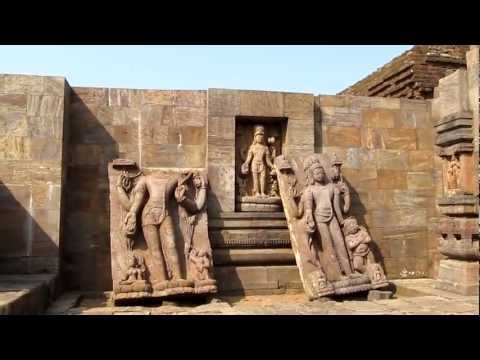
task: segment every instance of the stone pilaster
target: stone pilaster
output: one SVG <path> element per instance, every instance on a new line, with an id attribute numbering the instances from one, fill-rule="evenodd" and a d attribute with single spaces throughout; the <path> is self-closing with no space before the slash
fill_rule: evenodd
<path id="1" fill-rule="evenodd" d="M 440 253 L 446 258 L 440 261 L 437 283 L 436 287 L 467 295 L 478 294 L 479 284 L 479 268 L 478 193 L 477 169 L 478 159 L 475 160 L 474 152 L 475 144 L 478 148 L 478 140 L 474 140 L 478 131 L 478 109 L 474 109 L 472 105 L 472 78 L 470 72 L 476 68 L 476 88 L 478 93 L 478 55 L 476 67 L 470 61 L 468 70 L 459 70 L 441 80 L 437 89 L 437 97 L 432 100 L 432 114 L 435 120 L 437 154 L 442 160 L 443 182 L 443 190 L 437 200 L 437 204 L 442 215 L 438 225 L 439 245 Z"/>

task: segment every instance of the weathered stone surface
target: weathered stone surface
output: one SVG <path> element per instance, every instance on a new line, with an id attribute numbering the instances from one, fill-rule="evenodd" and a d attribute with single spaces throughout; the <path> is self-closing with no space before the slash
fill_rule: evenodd
<path id="1" fill-rule="evenodd" d="M 226 266 L 230 265 L 243 266 L 278 265 L 295 265 L 295 257 L 291 249 L 213 249 L 213 260 L 215 265 L 219 265 Z"/>
<path id="2" fill-rule="evenodd" d="M 326 128 L 325 145 L 330 146 L 358 147 L 361 145 L 361 140 L 360 133 L 357 128 L 341 127 L 337 127 L 331 126 Z"/>
<path id="3" fill-rule="evenodd" d="M 446 260 L 441 260 L 440 263 L 437 283 L 435 285 L 436 288 L 454 292 L 463 295 L 479 295 L 479 266 L 478 261 L 469 262 L 457 260 L 448 259 Z"/>
<path id="4" fill-rule="evenodd" d="M 320 118 L 322 125 L 327 126 L 351 127 L 355 127 L 359 128 L 362 124 L 361 112 L 356 109 L 340 107 L 322 107 L 320 113 Z"/>
<path id="5" fill-rule="evenodd" d="M 433 186 L 433 177 L 431 172 L 407 172 L 406 177 L 407 175 L 407 188 L 412 190 L 419 189 L 431 189 Z"/>
<path id="6" fill-rule="evenodd" d="M 361 141 L 362 147 L 369 149 L 386 149 L 383 133 L 383 129 L 373 128 L 361 128 Z"/>
<path id="7" fill-rule="evenodd" d="M 319 95 L 315 97 L 315 99 L 316 103 L 321 107 L 342 107 L 347 106 L 347 102 L 348 98 L 347 96 L 327 95 Z"/>
<path id="8" fill-rule="evenodd" d="M 284 117 L 284 101 L 282 93 L 274 92 L 252 91 L 240 91 L 240 115 L 249 116 L 259 116 Z"/>
<path id="9" fill-rule="evenodd" d="M 24 94 L 0 94 L 0 107 L 3 109 L 7 109 L 10 111 L 21 110 L 19 111 L 26 110 L 27 104 L 27 96 Z"/>
<path id="10" fill-rule="evenodd" d="M 239 92 L 234 90 L 220 89 L 208 89 L 208 112 L 210 117 L 219 116 L 234 116 L 240 113 L 240 99 Z"/>
<path id="11" fill-rule="evenodd" d="M 407 189 L 407 181 L 406 172 L 397 170 L 391 170 L 377 169 L 378 183 L 378 189 Z"/>
<path id="12" fill-rule="evenodd" d="M 286 116 L 291 117 L 299 117 L 303 118 L 308 117 L 313 117 L 314 109 L 314 98 L 312 94 L 288 93 L 284 93 L 284 112 Z"/>
<path id="13" fill-rule="evenodd" d="M 390 299 L 393 297 L 393 293 L 394 292 L 390 291 L 370 290 L 368 294 L 368 300 L 370 301 L 383 300 Z"/>
<path id="14" fill-rule="evenodd" d="M 399 149 L 400 150 L 416 150 L 416 143 L 417 143 L 415 130 L 411 129 L 386 129 L 384 133 L 384 140 L 385 148 L 395 150 Z"/>
<path id="15" fill-rule="evenodd" d="M 32 116 L 47 116 L 58 117 L 63 116 L 64 106 L 63 96 L 39 95 L 29 95 L 27 99 L 27 115 Z"/>
<path id="16" fill-rule="evenodd" d="M 207 113 L 206 108 L 202 107 L 192 107 L 176 106 L 174 110 L 175 122 L 176 126 L 206 126 L 206 121 Z"/>
<path id="17" fill-rule="evenodd" d="M 142 107 L 141 117 L 142 127 L 146 127 L 151 126 L 151 127 L 160 126 L 175 126 L 174 108 L 173 106 L 155 105 L 150 106 Z"/>
<path id="18" fill-rule="evenodd" d="M 414 171 L 426 171 L 434 169 L 434 152 L 426 150 L 419 150 L 417 151 L 410 151 L 408 154 L 408 166 L 409 170 Z"/>
<path id="19" fill-rule="evenodd" d="M 393 170 L 406 170 L 408 167 L 408 155 L 405 151 L 397 150 L 376 150 L 375 155 L 376 153 L 376 161 L 378 169 Z"/>
<path id="20" fill-rule="evenodd" d="M 185 106 L 190 107 L 195 107 L 206 108 L 207 95 L 207 91 L 203 90 L 194 90 L 196 91 L 188 90 L 177 90 L 175 93 L 175 105 L 181 107 Z"/>
<path id="21" fill-rule="evenodd" d="M 174 105 L 175 101 L 175 91 L 167 90 L 162 91 L 156 90 L 146 90 L 142 92 L 142 105 Z"/>
<path id="22" fill-rule="evenodd" d="M 416 129 L 418 142 L 417 145 L 417 149 L 420 150 L 433 150 L 435 146 L 435 132 L 433 129 L 429 128 L 424 128 L 426 129 Z"/>
<path id="23" fill-rule="evenodd" d="M 313 128 L 314 124 L 313 119 L 308 120 L 291 118 L 289 121 L 286 134 L 286 142 L 285 146 L 289 146 L 292 145 L 297 147 L 304 146 L 313 148 L 314 142 L 315 141 Z"/>
<path id="24" fill-rule="evenodd" d="M 425 226 L 426 221 L 427 217 L 427 213 L 425 209 L 417 209 L 413 210 L 408 208 L 398 208 L 400 209 L 384 210 L 376 210 L 372 211 L 372 223 L 374 227 L 394 228 L 403 227 L 420 227 Z"/>
<path id="25" fill-rule="evenodd" d="M 6 93 L 19 94 L 38 94 L 44 92 L 44 77 L 40 76 L 24 75 L 16 75 L 6 74 L 4 78 L 4 90 Z"/>
<path id="26" fill-rule="evenodd" d="M 394 128 L 396 120 L 400 113 L 396 110 L 378 109 L 366 109 L 362 111 L 363 125 L 364 127 L 383 128 Z"/>
<path id="27" fill-rule="evenodd" d="M 29 126 L 25 112 L 15 111 L 16 112 L 8 112 L 0 113 L 0 132 L 1 136 L 5 136 L 28 137 L 30 134 L 30 130 Z"/>
<path id="28" fill-rule="evenodd" d="M 108 88 L 100 88 L 78 87 L 72 87 L 72 103 L 82 103 L 88 105 L 99 105 L 108 106 Z"/>

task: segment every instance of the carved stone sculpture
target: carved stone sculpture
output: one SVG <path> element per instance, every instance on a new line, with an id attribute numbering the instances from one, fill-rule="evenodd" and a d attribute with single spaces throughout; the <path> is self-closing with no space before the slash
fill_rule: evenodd
<path id="1" fill-rule="evenodd" d="M 154 297 L 159 298 L 179 294 L 194 294 L 216 292 L 216 283 L 211 274 L 211 265 L 207 266 L 201 271 L 194 271 L 190 265 L 191 253 L 211 259 L 211 249 L 209 245 L 206 212 L 207 178 L 199 172 L 184 171 L 179 174 L 170 174 L 160 171 L 153 171 L 147 174 L 137 170 L 134 162 L 118 159 L 113 162 L 109 169 L 111 188 L 111 223 L 112 270 L 115 299 Z"/>
<path id="2" fill-rule="evenodd" d="M 336 190 L 339 194 L 341 203 L 341 209 L 343 214 L 347 214 L 349 212 L 351 204 L 350 195 L 350 191 L 348 186 L 345 182 L 342 176 L 341 170 L 342 162 L 337 158 L 336 154 L 333 154 L 332 164 L 331 169 L 331 178 Z"/>
<path id="3" fill-rule="evenodd" d="M 266 191 L 267 170 L 275 168 L 271 160 L 270 149 L 264 142 L 265 131 L 263 126 L 257 125 L 255 129 L 253 142 L 248 151 L 247 159 L 242 165 L 242 174 L 247 175 L 250 171 L 253 181 L 253 196 L 258 197 L 267 197 Z"/>
<path id="4" fill-rule="evenodd" d="M 240 166 L 240 173 L 237 179 L 238 188 L 240 196 L 237 208 L 241 211 L 281 211 L 281 201 L 278 191 L 278 183 L 275 170 L 274 159 L 277 153 L 275 136 L 268 137 L 267 144 L 265 143 L 266 131 L 264 125 L 255 125 L 253 128 L 253 141 L 248 147 L 245 160 Z M 251 179 L 250 188 L 248 184 Z"/>
<path id="5" fill-rule="evenodd" d="M 452 155 L 449 162 L 448 163 L 446 176 L 447 180 L 447 188 L 449 191 L 453 191 L 458 190 L 459 186 L 460 164 L 457 157 L 458 156 Z"/>
<path id="6" fill-rule="evenodd" d="M 288 159 L 283 156 L 277 157 L 275 161 L 281 196 L 289 227 L 292 246 L 305 290 L 310 299 L 315 299 L 326 295 L 351 293 L 384 287 L 389 284 L 380 265 L 376 263 L 370 249 L 371 239 L 366 229 L 358 224 L 354 216 L 344 217 L 350 209 L 350 191 L 341 174 L 340 163 L 335 156 L 332 160 L 328 156 L 315 154 L 302 161 L 298 159 Z M 325 169 L 331 169 L 329 177 Z"/>

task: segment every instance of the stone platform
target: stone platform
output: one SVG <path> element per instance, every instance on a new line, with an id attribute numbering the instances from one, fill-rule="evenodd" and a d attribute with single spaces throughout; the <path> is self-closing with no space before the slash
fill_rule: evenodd
<path id="1" fill-rule="evenodd" d="M 41 275 L 0 275 L 0 315 L 18 315 L 22 314 L 26 315 L 39 314 L 43 313 L 50 303 L 55 293 L 56 279 L 56 275 L 51 274 Z"/>
<path id="2" fill-rule="evenodd" d="M 280 295 L 225 296 L 217 297 L 208 303 L 196 303 L 165 302 L 162 306 L 157 305 L 145 306 L 112 306 L 108 299 L 108 293 L 92 296 L 84 296 L 83 300 L 69 308 L 65 307 L 66 294 L 63 299 L 53 304 L 49 310 L 48 314 L 81 315 L 228 315 L 448 315 L 479 315 L 479 301 L 478 296 L 464 296 L 440 290 L 434 288 L 434 279 L 417 279 L 413 280 L 395 280 L 396 292 L 394 299 L 376 300 L 368 301 L 366 296 L 360 296 L 336 301 L 329 299 L 318 301 L 309 301 L 304 293 L 288 293 Z"/>

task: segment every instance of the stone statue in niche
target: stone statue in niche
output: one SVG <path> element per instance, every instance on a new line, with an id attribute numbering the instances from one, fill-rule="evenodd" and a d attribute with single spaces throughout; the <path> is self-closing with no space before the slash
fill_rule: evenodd
<path id="1" fill-rule="evenodd" d="M 177 175 L 161 171 L 151 171 L 147 174 L 136 170 L 135 163 L 128 160 L 116 159 L 109 168 L 111 208 L 112 273 L 114 281 L 114 295 L 116 300 L 131 298 L 162 297 L 180 294 L 203 294 L 216 292 L 216 282 L 211 275 L 212 261 L 200 271 L 196 271 L 191 265 L 192 254 L 197 257 L 211 259 L 211 250 L 208 238 L 208 227 L 206 210 L 207 182 L 206 176 L 199 172 L 184 171 Z M 113 224 L 120 224 L 117 229 Z"/>
<path id="2" fill-rule="evenodd" d="M 358 224 L 356 219 L 348 214 L 350 207 L 350 190 L 341 173 L 341 162 L 334 156 L 330 157 L 326 154 L 315 154 L 303 159 L 287 159 L 283 156 L 277 157 L 275 161 L 280 192 L 289 228 L 292 245 L 306 293 L 312 300 L 326 295 L 352 293 L 385 287 L 388 282 L 380 265 L 375 261 L 370 248 L 372 241 L 366 229 Z M 331 169 L 328 175 L 324 169 Z"/>
<path id="3" fill-rule="evenodd" d="M 242 164 L 241 169 L 243 175 L 247 175 L 250 171 L 253 181 L 253 196 L 258 197 L 267 197 L 266 191 L 267 179 L 267 170 L 275 168 L 271 160 L 270 148 L 264 142 L 265 134 L 264 126 L 258 124 L 254 129 L 254 137 L 253 142 L 248 151 L 247 157 L 246 161 Z"/>
<path id="4" fill-rule="evenodd" d="M 278 190 L 278 181 L 276 177 L 274 162 L 274 158 L 277 153 L 275 136 L 266 137 L 266 133 L 265 126 L 256 124 L 253 128 L 253 141 L 248 147 L 245 160 L 240 167 L 240 175 L 237 180 L 240 197 L 237 201 L 238 205 L 240 211 L 281 211 L 281 201 Z M 243 154 L 244 138 L 238 143 L 241 148 L 240 154 Z M 279 130 L 271 127 L 270 131 L 275 133 Z M 249 186 L 248 181 L 251 180 L 251 189 L 248 189 Z"/>
<path id="5" fill-rule="evenodd" d="M 457 190 L 459 187 L 460 164 L 460 163 L 456 155 L 452 155 L 450 160 L 448 163 L 446 175 L 447 179 L 447 189 L 450 191 Z"/>

